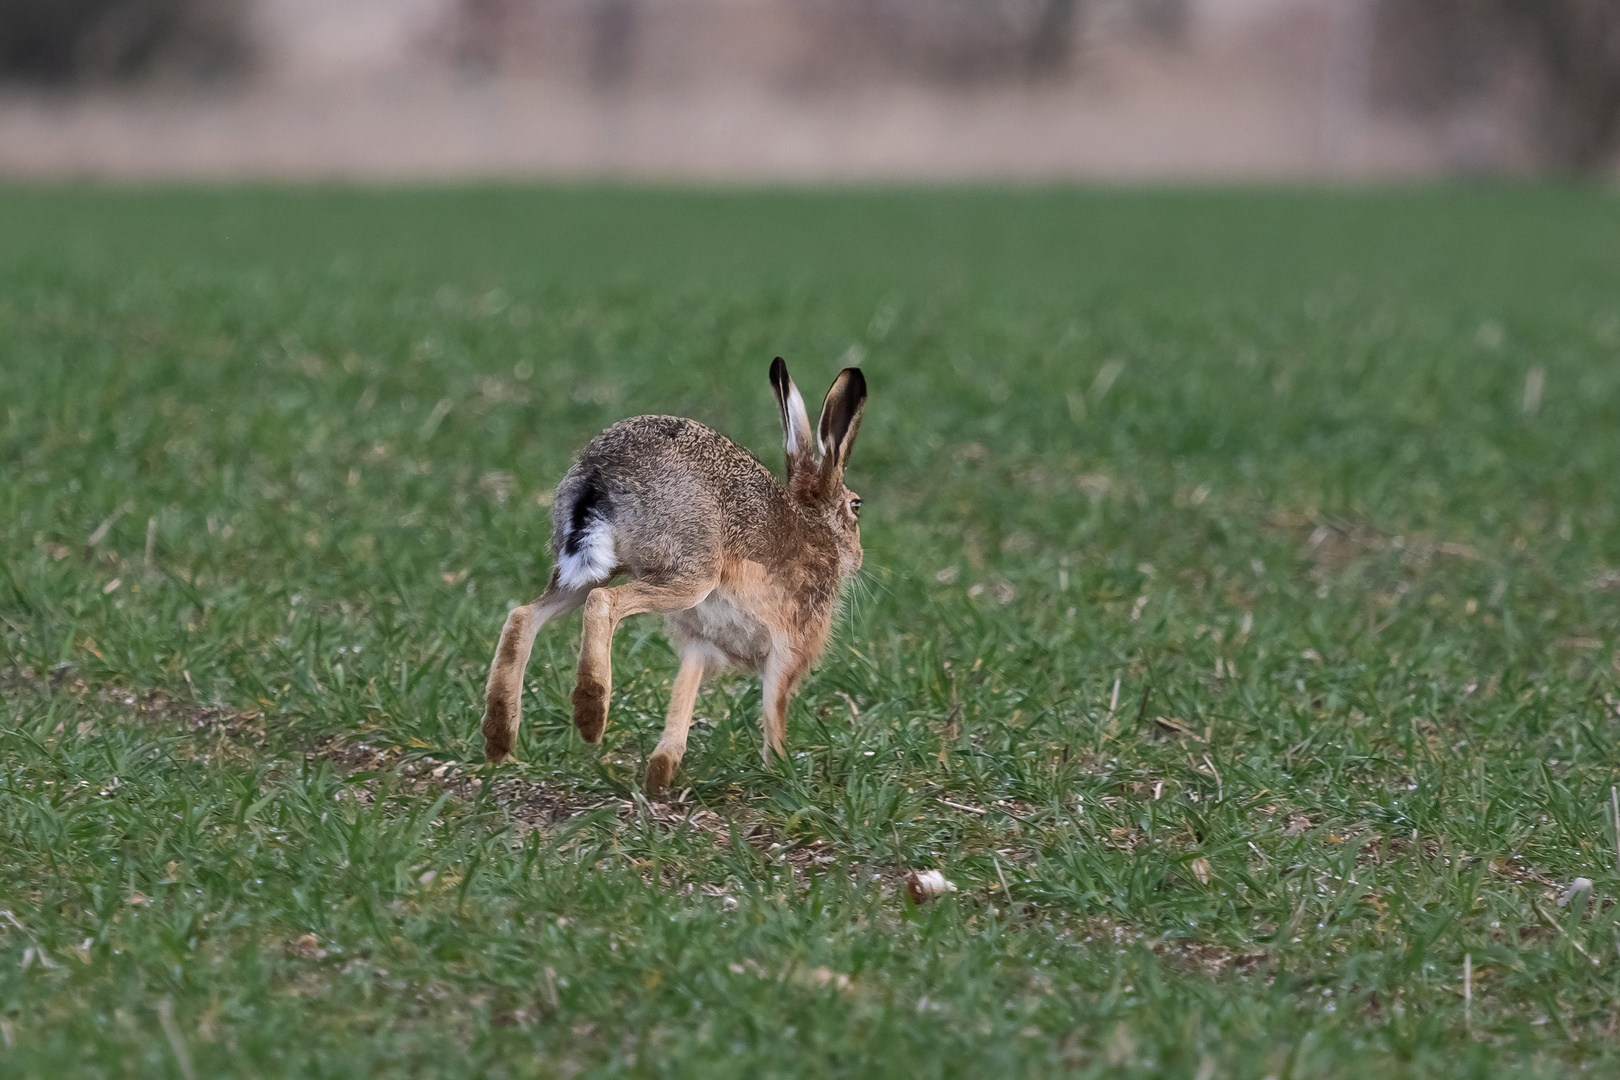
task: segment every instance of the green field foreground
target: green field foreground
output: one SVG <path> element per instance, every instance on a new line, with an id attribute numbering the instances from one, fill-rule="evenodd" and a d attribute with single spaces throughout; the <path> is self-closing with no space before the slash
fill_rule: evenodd
<path id="1" fill-rule="evenodd" d="M 1620 877 L 1610 792 L 1620 780 L 1620 199 L 1606 190 L 710 192 L 493 188 L 461 190 L 0 189 L 0 1075 L 8 1077 L 682 1076 L 1535 1077 L 1620 1075 Z M 550 491 L 583 441 L 617 418 L 646 411 L 688 414 L 728 432 L 780 471 L 780 432 L 766 371 L 778 353 L 816 402 L 839 365 L 860 360 L 872 394 L 848 480 L 862 496 L 866 564 L 826 657 L 792 709 L 790 764 L 761 767 L 757 684 L 735 676 L 708 685 L 670 802 L 637 793 L 677 665 L 655 619 L 630 620 L 617 637 L 614 710 L 601 748 L 583 745 L 568 722 L 578 616 L 544 629 L 530 671 L 518 760 L 491 772 L 480 760 L 481 685 L 504 613 L 544 585 Z M 908 868 L 940 868 L 960 891 L 916 908 L 899 887 Z"/>

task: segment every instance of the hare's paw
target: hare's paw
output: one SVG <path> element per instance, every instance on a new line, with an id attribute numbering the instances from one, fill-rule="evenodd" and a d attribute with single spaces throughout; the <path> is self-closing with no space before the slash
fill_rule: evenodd
<path id="1" fill-rule="evenodd" d="M 672 748 L 659 746 L 649 758 L 645 787 L 648 794 L 657 794 L 662 792 L 668 787 L 679 767 L 681 758 L 680 752 Z"/>
<path id="2" fill-rule="evenodd" d="M 498 763 L 507 757 L 511 751 L 517 726 L 510 703 L 498 699 L 490 701 L 483 719 L 482 730 L 486 739 L 486 759 L 492 763 Z"/>
<path id="3" fill-rule="evenodd" d="M 608 687 L 593 677 L 587 675 L 581 678 L 573 693 L 574 721 L 585 741 L 593 743 L 598 741 L 606 725 L 609 695 Z"/>

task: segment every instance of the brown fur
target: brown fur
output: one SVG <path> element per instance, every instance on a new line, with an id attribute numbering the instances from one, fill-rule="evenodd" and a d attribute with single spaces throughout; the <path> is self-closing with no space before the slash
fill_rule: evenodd
<path id="1" fill-rule="evenodd" d="M 521 682 L 538 628 L 552 618 L 569 613 L 583 603 L 585 594 L 580 590 L 560 588 L 554 576 L 551 585 L 543 596 L 532 604 L 512 609 L 503 628 L 486 686 L 486 709 L 482 726 L 486 739 L 486 757 L 491 761 L 500 761 L 510 752 L 515 742 L 520 720 Z"/>
<path id="2" fill-rule="evenodd" d="M 486 741 L 486 756 L 493 760 L 504 758 L 510 751 L 516 734 L 518 704 L 505 684 L 494 684 L 489 687 L 486 713 L 482 726 Z M 520 658 L 521 640 L 533 616 L 528 608 L 516 608 L 509 614 L 507 626 L 503 630 L 492 671 L 506 671 L 520 666 L 525 657 Z"/>
<path id="3" fill-rule="evenodd" d="M 720 434 L 690 419 L 644 415 L 615 424 L 589 443 L 559 485 L 553 507 L 553 577 L 544 595 L 508 615 L 486 687 L 486 754 L 492 762 L 502 760 L 515 745 L 523 670 L 540 624 L 583 605 L 585 609 L 577 684 L 573 697 L 575 723 L 586 741 L 596 742 L 605 727 L 611 691 L 611 639 L 619 621 L 634 614 L 660 612 L 683 657 L 663 735 L 650 761 L 647 783 L 652 791 L 666 786 L 679 766 L 699 684 L 706 673 L 728 666 L 763 672 L 765 682 L 762 734 L 766 759 L 784 751 L 788 706 L 800 680 L 819 657 L 828 639 L 842 581 L 860 568 L 861 554 L 855 497 L 842 483 L 867 391 L 859 369 L 845 369 L 834 382 L 813 437 L 801 400 L 779 358 L 771 368 L 788 450 L 787 483 L 782 485 L 759 460 Z M 622 573 L 633 580 L 609 588 L 609 580 Z"/>

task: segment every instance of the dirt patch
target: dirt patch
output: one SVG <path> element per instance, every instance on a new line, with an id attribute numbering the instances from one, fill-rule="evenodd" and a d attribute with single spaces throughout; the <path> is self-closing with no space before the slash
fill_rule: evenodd
<path id="1" fill-rule="evenodd" d="M 1406 573 L 1418 575 L 1439 557 L 1479 561 L 1483 556 L 1472 546 L 1462 542 L 1439 539 L 1421 534 L 1404 535 L 1383 532 L 1365 518 L 1343 519 L 1308 511 L 1275 513 L 1268 521 L 1270 528 L 1286 533 L 1301 544 L 1311 565 L 1306 575 L 1313 581 L 1326 582 L 1342 574 L 1352 563 L 1371 553 L 1386 553 L 1395 558 Z"/>
<path id="2" fill-rule="evenodd" d="M 276 748 L 278 754 L 317 758 L 330 764 L 335 774 L 357 780 L 346 785 L 341 796 L 369 803 L 386 787 L 409 793 L 445 791 L 459 801 L 499 806 L 509 813 L 521 832 L 551 826 L 607 804 L 575 798 L 517 775 L 493 775 L 487 766 L 437 760 L 346 734 L 333 734 Z M 43 678 L 27 667 L 0 669 L 0 688 L 23 693 L 65 695 L 117 708 L 127 720 L 160 730 L 180 730 L 192 737 L 170 751 L 178 758 L 205 762 L 251 760 L 266 748 L 266 718 L 261 711 L 189 702 L 162 689 L 139 691 L 120 686 L 92 687 L 72 668 L 59 668 Z M 96 721 L 83 720 L 77 730 L 86 735 Z M 57 733 L 70 721 L 64 720 Z"/>
<path id="3" fill-rule="evenodd" d="M 1153 945 L 1153 952 L 1171 968 L 1187 973 L 1198 973 L 1213 978 L 1229 971 L 1245 977 L 1264 969 L 1270 958 L 1266 952 L 1244 952 L 1216 944 L 1185 939 L 1162 940 Z"/>
<path id="4" fill-rule="evenodd" d="M 525 777 L 515 769 L 444 759 L 378 740 L 374 734 L 334 733 L 267 746 L 267 718 L 261 711 L 195 703 L 162 689 L 139 691 L 120 686 L 91 687 L 75 669 L 64 666 L 43 677 L 27 667 L 0 669 L 0 688 L 39 696 L 63 694 L 119 710 L 121 722 L 137 723 L 157 731 L 187 734 L 170 751 L 176 758 L 205 762 L 249 762 L 271 752 L 282 768 L 303 758 L 324 762 L 345 781 L 338 798 L 369 804 L 389 794 L 447 794 L 458 804 L 501 810 L 519 834 L 551 829 L 581 815 L 607 809 L 624 826 L 643 819 L 670 833 L 682 829 L 722 847 L 733 844 L 732 831 L 764 860 L 800 875 L 837 861 L 823 841 L 783 840 L 761 817 L 738 804 L 728 816 L 687 799 L 690 789 L 663 801 L 569 793 Z M 893 867 L 884 877 L 903 882 L 905 870 Z M 93 730 L 96 719 L 80 721 L 79 735 Z M 64 718 L 57 734 L 73 721 Z"/>

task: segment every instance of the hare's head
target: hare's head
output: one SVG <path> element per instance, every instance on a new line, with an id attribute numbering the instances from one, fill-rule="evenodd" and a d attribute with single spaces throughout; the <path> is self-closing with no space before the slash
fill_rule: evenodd
<path id="1" fill-rule="evenodd" d="M 771 367 L 771 380 L 781 409 L 787 465 L 787 487 L 791 500 L 828 525 L 837 545 L 841 576 L 851 576 L 861 567 L 862 557 L 859 530 L 860 497 L 844 485 L 844 472 L 858 432 L 867 391 L 864 377 L 859 368 L 845 368 L 837 377 L 827 395 L 814 436 L 802 397 L 790 379 L 784 361 L 778 356 Z"/>

